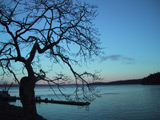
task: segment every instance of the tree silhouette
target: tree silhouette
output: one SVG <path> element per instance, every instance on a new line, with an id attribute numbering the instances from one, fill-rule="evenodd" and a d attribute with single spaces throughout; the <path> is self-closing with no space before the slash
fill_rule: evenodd
<path id="1" fill-rule="evenodd" d="M 91 77 L 92 81 L 98 79 L 96 73 L 92 74 L 87 72 L 79 73 L 75 70 L 73 66 L 77 64 L 78 66 L 80 60 L 84 61 L 91 60 L 92 56 L 96 56 L 100 54 L 101 50 L 99 46 L 100 44 L 98 36 L 98 31 L 94 26 L 92 22 L 97 15 L 96 10 L 96 6 L 91 5 L 83 2 L 68 0 L 11 0 L 7 1 L 0 1 L 0 33 L 6 37 L 1 38 L 0 43 L 0 66 L 2 70 L 2 76 L 12 74 L 16 82 L 20 83 L 20 95 L 22 104 L 25 111 L 26 116 L 29 116 L 28 119 L 33 119 L 30 118 L 37 114 L 36 108 L 34 100 L 35 96 L 34 90 L 35 84 L 38 80 L 43 80 L 56 85 L 61 93 L 67 98 L 68 98 L 61 90 L 60 86 L 62 82 L 69 80 L 69 77 L 62 73 L 57 74 L 54 79 L 50 79 L 45 76 L 45 72 L 39 66 L 42 64 L 41 59 L 42 56 L 51 61 L 51 63 L 63 63 L 67 65 L 72 73 L 74 77 L 76 86 L 75 87 L 75 92 L 73 92 L 74 96 L 76 100 L 89 100 L 96 95 L 93 91 L 86 78 L 87 77 Z M 26 75 L 21 80 L 17 77 L 17 73 L 14 67 L 15 63 L 22 63 L 23 68 L 19 70 Z M 83 94 L 80 96 L 78 95 Z"/>

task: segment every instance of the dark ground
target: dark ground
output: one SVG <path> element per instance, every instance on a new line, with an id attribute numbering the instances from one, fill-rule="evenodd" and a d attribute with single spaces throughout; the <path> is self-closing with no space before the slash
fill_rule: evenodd
<path id="1" fill-rule="evenodd" d="M 6 102 L 4 102 L 0 101 L 0 120 L 25 120 L 23 113 L 23 109 L 20 107 L 16 107 L 18 106 L 11 105 Z M 38 115 L 37 116 L 36 120 L 45 120 L 45 119 Z"/>

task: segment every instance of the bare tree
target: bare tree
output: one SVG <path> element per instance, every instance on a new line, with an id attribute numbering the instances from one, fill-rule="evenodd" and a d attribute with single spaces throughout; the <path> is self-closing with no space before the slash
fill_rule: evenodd
<path id="1" fill-rule="evenodd" d="M 6 36 L 5 38 L 0 40 L 0 66 L 2 70 L 2 76 L 12 74 L 16 82 L 20 83 L 20 95 L 22 104 L 26 114 L 32 116 L 37 114 L 36 108 L 34 100 L 35 96 L 34 90 L 36 82 L 41 79 L 50 83 L 55 84 L 63 95 L 68 98 L 60 89 L 60 83 L 70 80 L 64 73 L 60 73 L 52 79 L 47 78 L 44 71 L 38 67 L 41 63 L 40 55 L 48 59 L 53 63 L 63 63 L 67 65 L 72 73 L 74 77 L 76 86 L 75 85 L 75 90 L 73 93 L 76 100 L 80 100 L 82 99 L 87 101 L 96 95 L 92 90 L 90 86 L 89 81 L 87 81 L 86 77 L 91 77 L 92 81 L 98 79 L 95 73 L 94 74 L 86 72 L 79 73 L 75 70 L 73 66 L 77 64 L 79 65 L 79 60 L 87 61 L 92 59 L 92 56 L 96 56 L 100 54 L 101 50 L 99 46 L 100 44 L 98 36 L 98 31 L 94 27 L 92 20 L 97 16 L 96 10 L 96 6 L 91 5 L 84 2 L 75 1 L 69 0 L 10 0 L 6 1 L 2 1 L 0 4 L 0 33 Z M 22 72 L 27 71 L 27 75 L 20 80 L 17 76 L 17 74 L 13 67 L 15 63 L 22 63 L 23 68 L 18 71 Z"/>

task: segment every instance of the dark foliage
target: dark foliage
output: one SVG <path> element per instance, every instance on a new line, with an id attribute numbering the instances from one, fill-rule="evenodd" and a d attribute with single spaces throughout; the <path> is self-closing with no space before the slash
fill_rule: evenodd
<path id="1" fill-rule="evenodd" d="M 152 74 L 149 75 L 149 76 L 142 79 L 142 84 L 145 85 L 160 85 L 160 72 Z"/>

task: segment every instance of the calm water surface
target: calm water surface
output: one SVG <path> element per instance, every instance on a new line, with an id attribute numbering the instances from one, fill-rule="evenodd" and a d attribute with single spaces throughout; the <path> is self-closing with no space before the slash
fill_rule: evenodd
<path id="1" fill-rule="evenodd" d="M 54 104 L 47 104 L 45 103 L 37 104 L 37 107 L 38 113 L 49 120 L 160 120 L 160 87 L 159 85 L 155 86 L 149 85 L 150 86 L 138 85 L 111 85 L 109 86 L 97 86 L 97 89 L 100 90 L 101 98 L 96 99 L 89 107 L 82 107 L 66 105 Z M 55 98 L 52 93 L 52 91 L 48 88 L 50 87 L 38 87 L 34 90 L 36 91 L 36 95 L 39 95 L 43 97 L 41 98 Z M 11 87 L 10 94 L 18 96 L 18 89 L 16 88 L 12 88 Z M 16 103 L 12 103 L 10 104 L 15 104 L 21 106 L 21 105 L 18 101 Z"/>

